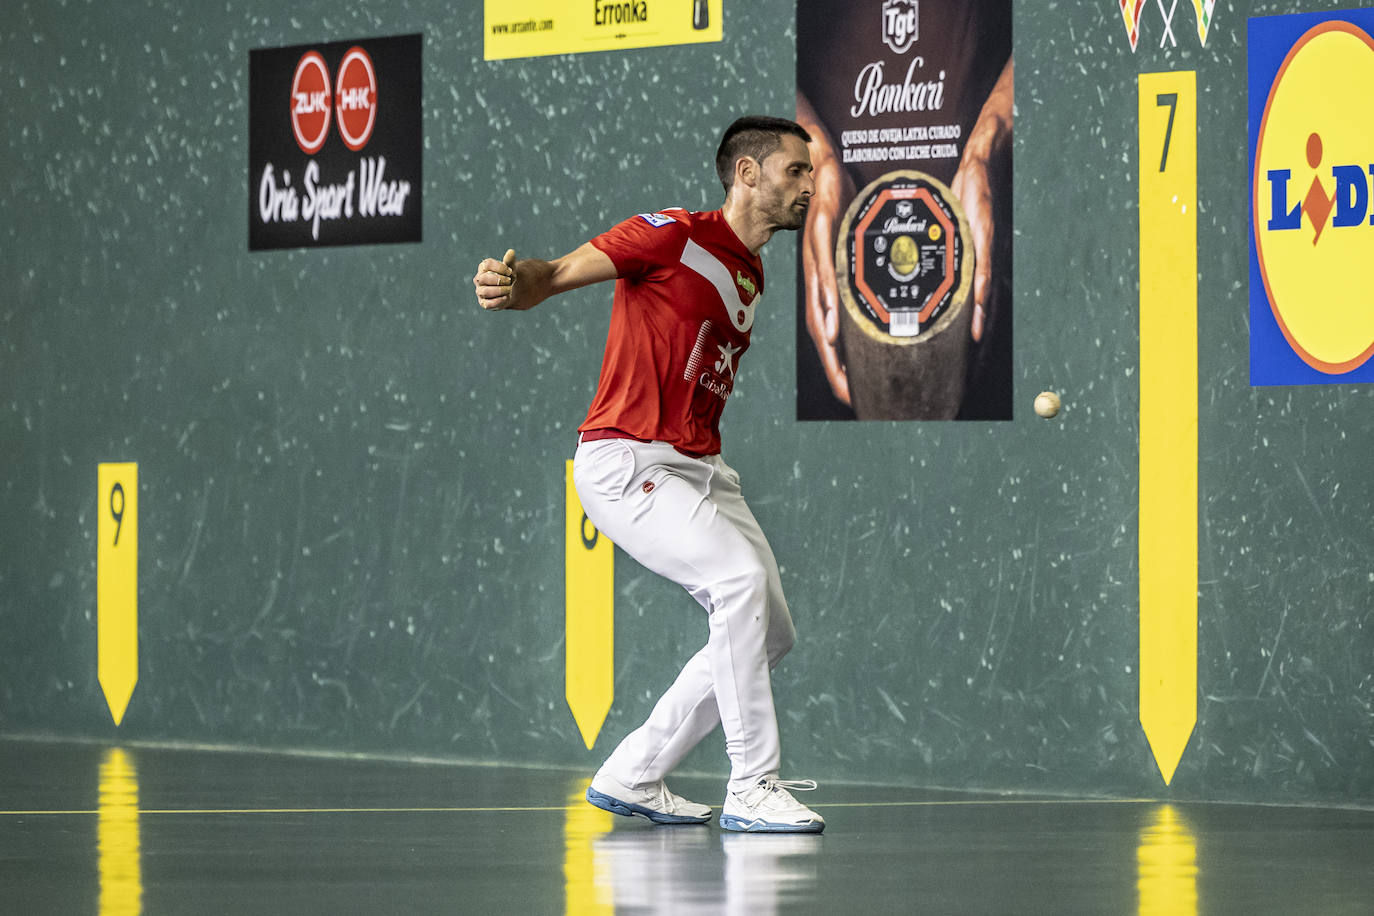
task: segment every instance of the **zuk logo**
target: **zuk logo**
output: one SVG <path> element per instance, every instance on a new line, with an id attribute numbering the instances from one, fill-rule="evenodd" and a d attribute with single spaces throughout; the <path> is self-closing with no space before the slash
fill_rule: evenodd
<path id="1" fill-rule="evenodd" d="M 1269 306 L 1290 347 L 1309 365 L 1325 374 L 1343 374 L 1361 366 L 1374 354 L 1374 300 L 1374 209 L 1371 205 L 1371 183 L 1374 179 L 1374 121 L 1350 115 L 1374 105 L 1374 38 L 1350 22 L 1332 20 L 1313 27 L 1296 41 L 1274 78 L 1255 143 L 1251 207 L 1257 258 Z"/>

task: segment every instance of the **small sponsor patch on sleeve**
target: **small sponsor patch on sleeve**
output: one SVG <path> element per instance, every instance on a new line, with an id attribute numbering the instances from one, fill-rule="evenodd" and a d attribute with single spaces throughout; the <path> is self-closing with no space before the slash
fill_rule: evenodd
<path id="1" fill-rule="evenodd" d="M 673 217 L 660 213 L 642 213 L 637 216 L 657 229 L 675 222 Z"/>

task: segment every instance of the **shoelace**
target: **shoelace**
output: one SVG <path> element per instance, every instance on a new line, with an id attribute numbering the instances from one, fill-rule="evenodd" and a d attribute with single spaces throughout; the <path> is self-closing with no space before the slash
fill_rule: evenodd
<path id="1" fill-rule="evenodd" d="M 787 790 L 810 791 L 817 789 L 818 785 L 816 781 L 811 779 L 801 780 L 785 780 L 777 778 L 764 777 L 761 781 L 771 790 L 775 788 L 779 788 Z"/>
<path id="2" fill-rule="evenodd" d="M 661 810 L 667 813 L 679 813 L 687 802 L 684 798 L 678 796 L 666 787 L 666 781 L 660 781 L 657 788 L 657 798 Z"/>
<path id="3" fill-rule="evenodd" d="M 656 799 L 660 809 L 668 813 L 676 813 L 677 805 L 672 793 L 668 790 L 665 782 L 660 781 L 656 788 Z"/>

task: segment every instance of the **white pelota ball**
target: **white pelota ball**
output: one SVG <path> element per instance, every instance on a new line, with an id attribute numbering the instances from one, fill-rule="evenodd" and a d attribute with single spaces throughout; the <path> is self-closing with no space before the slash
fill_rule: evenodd
<path id="1" fill-rule="evenodd" d="M 1061 407 L 1061 401 L 1058 395 L 1051 391 L 1044 391 L 1037 395 L 1034 401 L 1034 410 L 1037 415 L 1047 419 L 1056 416 Z"/>

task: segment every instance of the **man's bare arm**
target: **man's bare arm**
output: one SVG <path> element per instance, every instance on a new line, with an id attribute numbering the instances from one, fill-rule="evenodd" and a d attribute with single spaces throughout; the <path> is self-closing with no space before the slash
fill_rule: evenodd
<path id="1" fill-rule="evenodd" d="M 517 260 L 513 248 L 500 260 L 488 258 L 481 262 L 473 279 L 478 304 L 488 310 L 523 310 L 531 308 L 553 295 L 592 284 L 617 278 L 616 269 L 609 256 L 588 242 L 562 257 L 549 261 L 533 258 Z"/>

